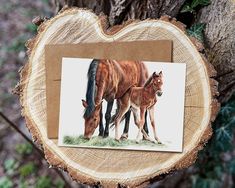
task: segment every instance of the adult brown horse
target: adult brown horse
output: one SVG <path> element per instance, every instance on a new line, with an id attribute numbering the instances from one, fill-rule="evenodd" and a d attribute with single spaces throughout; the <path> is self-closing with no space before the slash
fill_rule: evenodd
<path id="1" fill-rule="evenodd" d="M 82 100 L 83 105 L 85 108 L 84 118 L 85 120 L 85 126 L 84 137 L 89 139 L 93 134 L 95 130 L 98 126 L 100 121 L 100 113 L 102 106 L 102 100 L 104 99 L 109 102 L 115 99 L 120 100 L 123 96 L 131 87 L 136 86 L 143 86 L 146 81 L 148 77 L 148 73 L 147 69 L 143 63 L 139 61 L 126 61 L 104 60 L 93 60 L 89 66 L 88 75 L 88 80 L 86 96 L 86 100 Z M 120 137 L 117 129 L 115 129 L 115 137 L 117 140 L 121 138 Z"/>

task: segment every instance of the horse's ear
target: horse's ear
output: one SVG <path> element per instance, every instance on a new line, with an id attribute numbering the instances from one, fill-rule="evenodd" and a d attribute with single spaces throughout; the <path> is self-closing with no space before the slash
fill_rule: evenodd
<path id="1" fill-rule="evenodd" d="M 160 71 L 159 74 L 161 77 L 163 75 L 162 71 Z"/>
<path id="2" fill-rule="evenodd" d="M 157 76 L 156 72 L 153 72 L 153 75 L 151 76 L 156 77 Z"/>
<path id="3" fill-rule="evenodd" d="M 82 99 L 82 103 L 85 108 L 89 107 L 88 106 L 87 102 L 86 101 Z"/>

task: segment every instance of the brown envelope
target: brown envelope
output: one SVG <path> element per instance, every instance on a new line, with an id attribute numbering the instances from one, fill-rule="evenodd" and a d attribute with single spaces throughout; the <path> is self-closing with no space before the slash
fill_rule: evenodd
<path id="1" fill-rule="evenodd" d="M 60 91 L 61 69 L 61 65 L 62 57 L 81 58 L 111 59 L 118 60 L 140 60 L 147 61 L 172 62 L 172 41 L 168 40 L 158 40 L 156 41 L 143 41 L 123 42 L 101 43 L 94 43 L 72 44 L 50 45 L 45 45 L 45 53 L 46 75 L 46 93 L 47 115 L 47 130 L 48 138 L 58 138 L 59 118 Z"/>

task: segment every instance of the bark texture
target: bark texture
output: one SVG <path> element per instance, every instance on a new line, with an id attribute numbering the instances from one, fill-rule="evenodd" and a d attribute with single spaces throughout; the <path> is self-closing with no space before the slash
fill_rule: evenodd
<path id="1" fill-rule="evenodd" d="M 231 0 L 226 1 L 224 0 L 213 0 L 210 5 L 202 9 L 201 13 L 200 11 L 198 22 L 206 23 L 205 36 L 205 42 L 206 52 L 208 59 L 214 66 L 217 71 L 217 79 L 219 83 L 219 89 L 220 95 L 219 100 L 222 102 L 226 102 L 230 97 L 235 90 L 235 1 Z"/>
<path id="2" fill-rule="evenodd" d="M 206 23 L 205 37 L 206 41 L 205 42 L 206 52 L 208 59 L 216 68 L 218 74 L 217 79 L 219 82 L 219 90 L 220 94 L 219 101 L 224 102 L 228 100 L 231 95 L 235 90 L 235 39 L 234 41 L 235 33 L 235 26 L 234 22 L 235 16 L 235 2 L 232 0 L 224 1 L 226 0 L 213 0 L 210 5 L 205 7 L 199 12 L 197 21 L 200 22 Z M 109 26 L 120 24 L 127 20 L 134 19 L 158 18 L 163 15 L 166 14 L 172 17 L 176 17 L 179 13 L 182 6 L 186 0 L 88 0 L 54 0 L 56 8 L 55 9 L 56 12 L 64 6 L 72 7 L 73 6 L 91 9 L 98 15 L 98 14 L 102 13 L 108 16 Z"/>
<path id="3" fill-rule="evenodd" d="M 178 13 L 182 5 L 184 4 L 185 0 L 92 0 L 86 1 L 88 0 L 55 0 L 56 10 L 57 11 L 64 6 L 70 6 L 68 7 L 76 6 L 76 7 L 92 9 L 96 14 L 100 14 L 101 12 L 108 16 L 110 26 L 117 25 L 115 24 L 120 24 L 125 21 L 132 19 L 138 19 L 142 20 L 148 18 L 158 18 L 162 15 L 166 14 L 170 16 L 175 17 Z"/>

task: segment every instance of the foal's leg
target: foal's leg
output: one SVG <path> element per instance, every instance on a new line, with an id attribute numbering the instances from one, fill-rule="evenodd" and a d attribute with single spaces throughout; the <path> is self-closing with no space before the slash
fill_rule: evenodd
<path id="1" fill-rule="evenodd" d="M 137 143 L 139 143 L 141 139 L 142 135 L 142 131 L 145 121 L 145 116 L 146 108 L 140 108 L 140 114 L 139 129 L 138 134 L 136 140 Z"/>
<path id="2" fill-rule="evenodd" d="M 120 122 L 123 116 L 128 110 L 130 107 L 129 97 L 129 93 L 127 92 L 122 98 L 118 100 L 118 102 L 119 108 L 118 113 L 115 120 L 115 139 L 118 140 L 120 139 L 118 130 Z"/>
<path id="3" fill-rule="evenodd" d="M 145 115 L 145 119 L 144 128 L 143 128 L 146 134 L 148 135 L 149 133 L 147 123 L 147 114 L 148 112 L 146 110 Z M 146 139 L 144 136 L 143 139 Z"/>
<path id="4" fill-rule="evenodd" d="M 106 125 L 105 126 L 104 137 L 108 137 L 109 135 L 109 126 L 111 118 L 111 113 L 114 101 L 113 99 L 112 101 L 108 102 L 106 111 L 105 115 Z"/>
<path id="5" fill-rule="evenodd" d="M 135 124 L 136 124 L 139 129 L 140 126 L 140 122 L 138 116 L 138 110 L 136 109 L 131 110 L 133 111 Z M 144 129 L 142 129 L 141 132 L 143 133 L 143 137 L 144 139 L 155 143 L 156 141 L 150 138 L 148 134 L 146 133 Z M 146 114 L 145 112 L 145 116 L 146 118 Z M 146 119 L 145 120 L 146 122 Z"/>
<path id="6" fill-rule="evenodd" d="M 126 112 L 125 117 L 125 124 L 122 136 L 120 137 L 123 139 L 127 139 L 128 138 L 129 126 L 130 120 L 131 110 L 130 109 Z"/>
<path id="7" fill-rule="evenodd" d="M 103 119 L 102 106 L 101 107 L 100 112 L 100 116 L 99 129 L 99 136 L 103 136 L 104 132 L 103 123 Z"/>
<path id="8" fill-rule="evenodd" d="M 155 125 L 154 114 L 154 106 L 149 109 L 150 119 L 153 131 L 155 140 L 160 144 L 161 144 L 161 143 L 158 137 L 157 137 Z"/>

